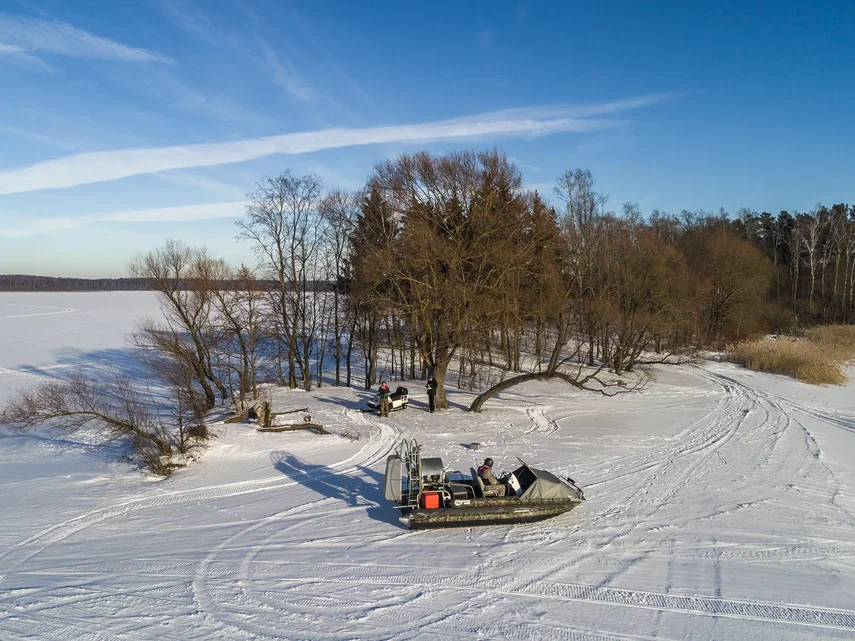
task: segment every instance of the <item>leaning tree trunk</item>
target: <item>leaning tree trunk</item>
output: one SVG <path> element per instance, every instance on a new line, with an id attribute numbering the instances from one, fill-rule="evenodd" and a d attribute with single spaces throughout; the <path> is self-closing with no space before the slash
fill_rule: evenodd
<path id="1" fill-rule="evenodd" d="M 206 376 L 204 368 L 202 365 L 197 363 L 195 367 L 196 371 L 196 378 L 203 390 L 206 401 L 206 409 L 213 409 L 216 405 L 216 397 L 211 386 L 210 385 Z"/>
<path id="2" fill-rule="evenodd" d="M 562 380 L 577 388 L 582 389 L 582 385 L 574 376 L 560 372 L 545 373 L 532 373 L 511 377 L 495 385 L 478 396 L 473 402 L 468 411 L 473 412 L 480 412 L 484 403 L 495 395 L 512 387 L 526 382 L 538 380 L 549 380 L 555 378 Z"/>

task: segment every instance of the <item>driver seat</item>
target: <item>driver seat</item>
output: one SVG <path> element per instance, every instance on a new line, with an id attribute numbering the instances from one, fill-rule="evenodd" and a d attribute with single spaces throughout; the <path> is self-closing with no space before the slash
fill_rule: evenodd
<path id="1" fill-rule="evenodd" d="M 483 480 L 474 468 L 470 468 L 473 479 L 477 487 L 476 491 L 480 496 L 485 498 L 492 497 L 499 497 L 504 496 L 504 486 L 497 486 L 489 488 L 489 489 L 484 486 Z"/>

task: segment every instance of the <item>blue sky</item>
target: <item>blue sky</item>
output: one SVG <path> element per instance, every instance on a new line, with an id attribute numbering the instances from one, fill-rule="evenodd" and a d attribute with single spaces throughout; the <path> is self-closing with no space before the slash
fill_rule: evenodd
<path id="1" fill-rule="evenodd" d="M 674 213 L 684 209 L 805 210 L 818 203 L 855 202 L 855 70 L 855 3 L 795 2 L 449 2 L 285 2 L 277 0 L 141 0 L 137 2 L 0 0 L 0 273 L 93 276 L 122 276 L 128 258 L 171 237 L 206 246 L 234 263 L 253 261 L 248 247 L 235 241 L 234 221 L 256 178 L 284 170 L 318 173 L 329 187 L 359 188 L 376 162 L 415 149 L 503 148 L 519 165 L 528 184 L 546 193 L 565 168 L 590 168 L 615 211 L 626 201 Z"/>

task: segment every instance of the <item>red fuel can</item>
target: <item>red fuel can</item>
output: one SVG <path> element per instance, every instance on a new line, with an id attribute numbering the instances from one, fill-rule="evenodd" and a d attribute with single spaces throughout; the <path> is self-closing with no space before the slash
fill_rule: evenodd
<path id="1" fill-rule="evenodd" d="M 421 496 L 421 506 L 426 509 L 435 509 L 440 507 L 440 492 L 424 492 Z"/>

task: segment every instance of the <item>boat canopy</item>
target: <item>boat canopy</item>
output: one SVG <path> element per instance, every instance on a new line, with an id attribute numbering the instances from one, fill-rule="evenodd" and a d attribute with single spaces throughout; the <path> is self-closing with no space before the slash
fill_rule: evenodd
<path id="1" fill-rule="evenodd" d="M 520 500 L 531 499 L 580 499 L 579 493 L 572 487 L 548 471 L 532 468 L 527 465 L 524 465 L 513 472 L 524 491 L 520 496 Z"/>

